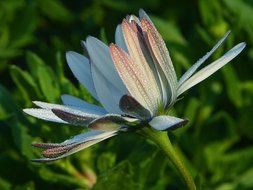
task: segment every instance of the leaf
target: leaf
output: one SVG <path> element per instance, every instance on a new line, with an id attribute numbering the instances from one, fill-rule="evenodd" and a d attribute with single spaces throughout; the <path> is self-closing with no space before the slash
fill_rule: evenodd
<path id="1" fill-rule="evenodd" d="M 39 0 L 39 7 L 45 15 L 49 17 L 50 19 L 61 22 L 70 22 L 73 18 L 73 14 L 65 7 L 61 1 L 57 0 Z"/>
<path id="2" fill-rule="evenodd" d="M 13 65 L 10 69 L 10 73 L 13 80 L 20 91 L 21 92 L 23 101 L 29 104 L 28 102 L 33 98 L 38 97 L 40 97 L 40 92 L 34 80 L 28 72 L 24 71 L 18 67 Z"/>
<path id="3" fill-rule="evenodd" d="M 240 87 L 240 82 L 235 71 L 232 66 L 229 66 L 222 70 L 223 75 L 225 79 L 228 96 L 231 101 L 232 101 L 235 106 L 240 107 L 242 106 L 243 102 L 243 98 L 242 93 Z"/>
<path id="4" fill-rule="evenodd" d="M 11 184 L 7 181 L 0 177 L 0 189 L 3 190 L 11 190 Z"/>
<path id="5" fill-rule="evenodd" d="M 98 157 L 97 164 L 97 166 L 100 173 L 102 173 L 106 172 L 112 168 L 115 164 L 116 160 L 116 155 L 110 152 L 106 152 L 102 154 Z"/>
<path id="6" fill-rule="evenodd" d="M 55 79 L 53 71 L 49 67 L 45 66 L 38 66 L 37 71 L 39 84 L 42 92 L 48 101 L 53 102 L 54 102 L 59 98 L 60 94 L 59 90 L 59 86 L 56 80 Z"/>
<path id="7" fill-rule="evenodd" d="M 127 161 L 123 161 L 115 167 L 113 169 L 109 170 L 98 177 L 97 183 L 95 185 L 93 189 L 96 190 L 102 190 L 106 187 L 107 189 L 114 190 L 118 190 L 119 186 L 121 188 L 119 189 L 125 190 L 138 189 L 138 183 L 137 185 L 134 181 L 133 175 L 134 177 L 133 168 L 129 162 Z"/>

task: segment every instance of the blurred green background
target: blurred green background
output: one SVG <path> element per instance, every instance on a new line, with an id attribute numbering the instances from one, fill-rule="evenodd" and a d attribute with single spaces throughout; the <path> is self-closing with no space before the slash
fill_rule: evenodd
<path id="1" fill-rule="evenodd" d="M 190 169 L 199 189 L 222 190 L 239 190 L 253 189 L 253 77 L 253 0 L 183 0 L 179 1 L 147 0 L 82 0 L 62 0 L 0 0 L 0 165 L 0 189 L 30 190 L 61 189 L 88 189 L 92 187 L 96 190 L 108 189 L 112 190 L 139 189 L 147 189 L 158 190 L 169 189 L 176 190 L 185 188 L 174 168 L 163 156 L 156 146 L 137 135 L 129 133 L 121 135 L 80 152 L 68 158 L 49 164 L 39 164 L 31 163 L 29 159 L 41 156 L 39 151 L 34 149 L 30 145 L 32 141 L 55 142 L 60 142 L 76 134 L 82 132 L 82 128 L 75 127 L 41 121 L 23 114 L 21 108 L 32 107 L 32 100 L 37 100 L 60 103 L 60 94 L 71 94 L 92 102 L 94 101 L 84 88 L 79 85 L 67 66 L 65 59 L 65 51 L 72 50 L 82 53 L 80 40 L 84 40 L 89 34 L 101 39 L 106 42 L 114 41 L 114 31 L 117 25 L 126 14 L 132 13 L 137 14 L 139 8 L 144 8 L 150 15 L 155 24 L 167 43 L 177 72 L 179 76 L 196 61 L 208 51 L 227 30 L 231 29 L 232 33 L 229 38 L 207 62 L 215 60 L 233 46 L 242 41 L 247 42 L 247 47 L 239 56 L 217 73 L 186 93 L 183 99 L 176 104 L 172 112 L 181 117 L 187 117 L 190 121 L 188 125 L 169 134 L 173 142 Z"/>

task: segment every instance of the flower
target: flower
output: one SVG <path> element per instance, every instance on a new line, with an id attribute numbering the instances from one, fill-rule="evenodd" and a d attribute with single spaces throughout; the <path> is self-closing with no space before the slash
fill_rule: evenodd
<path id="1" fill-rule="evenodd" d="M 178 80 L 167 48 L 161 36 L 150 19 L 142 9 L 139 12 L 139 17 L 132 15 L 126 17 L 121 24 L 117 26 L 115 37 L 115 44 L 110 44 L 109 47 L 97 39 L 89 36 L 82 44 L 86 53 L 86 57 L 74 52 L 66 52 L 66 58 L 69 66 L 78 81 L 84 85 L 95 99 L 101 103 L 103 107 L 91 104 L 70 95 L 64 95 L 61 97 L 64 105 L 61 105 L 35 101 L 34 104 L 41 108 L 24 109 L 24 112 L 28 114 L 44 120 L 74 125 L 87 126 L 90 131 L 76 136 L 61 143 L 33 143 L 33 146 L 45 149 L 42 154 L 44 158 L 36 159 L 33 161 L 46 162 L 60 159 L 118 134 L 120 131 L 128 131 L 141 124 L 146 124 L 156 130 L 164 130 L 173 129 L 186 123 L 188 120 L 170 116 L 158 114 L 159 109 L 163 110 L 167 110 L 176 102 L 178 97 L 185 91 L 207 78 L 239 54 L 245 47 L 246 43 L 240 43 L 234 47 L 220 58 L 207 66 L 198 71 L 197 70 L 225 40 L 231 32 L 227 32 L 224 36 L 205 56 L 200 59 Z"/>

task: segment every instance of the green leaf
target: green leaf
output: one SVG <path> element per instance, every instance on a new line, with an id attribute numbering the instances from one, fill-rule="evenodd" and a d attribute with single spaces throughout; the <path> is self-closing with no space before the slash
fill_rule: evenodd
<path id="1" fill-rule="evenodd" d="M 237 76 L 235 71 L 231 65 L 229 65 L 223 69 L 222 68 L 222 72 L 225 78 L 226 86 L 228 95 L 230 99 L 237 107 L 241 107 L 243 102 L 243 99 L 240 87 L 240 82 Z"/>
<path id="2" fill-rule="evenodd" d="M 59 87 L 57 82 L 55 79 L 54 74 L 50 67 L 40 65 L 37 69 L 38 79 L 41 90 L 45 97 L 49 102 L 55 102 L 58 98 L 59 100 L 60 94 Z"/>
<path id="3" fill-rule="evenodd" d="M 56 0 L 39 0 L 39 6 L 43 13 L 49 17 L 51 19 L 56 21 L 65 22 L 70 22 L 73 18 L 73 14 L 60 2 L 62 1 Z"/>
<path id="4" fill-rule="evenodd" d="M 40 93 L 37 85 L 34 80 L 28 72 L 24 71 L 18 67 L 13 65 L 10 69 L 10 73 L 13 80 L 20 91 L 22 95 L 23 102 L 25 102 L 28 104 L 25 106 L 32 104 L 28 102 L 32 101 L 30 100 L 36 97 L 40 97 Z"/>
<path id="5" fill-rule="evenodd" d="M 26 59 L 30 72 L 34 79 L 38 79 L 38 74 L 37 76 L 38 70 L 37 72 L 37 67 L 42 66 L 46 65 L 45 64 L 43 60 L 34 53 L 29 51 L 26 54 Z"/>
<path id="6" fill-rule="evenodd" d="M 98 167 L 100 173 L 102 173 L 108 170 L 114 166 L 115 164 L 116 159 L 116 155 L 112 153 L 108 152 L 104 152 L 106 153 L 101 154 L 98 159 L 97 163 L 97 167 Z"/>
<path id="7" fill-rule="evenodd" d="M 0 189 L 3 190 L 11 190 L 11 184 L 7 181 L 3 179 L 0 177 Z"/>
<path id="8" fill-rule="evenodd" d="M 137 190 L 139 185 L 134 182 L 134 177 L 133 168 L 129 162 L 128 161 L 124 161 L 122 162 L 112 169 L 104 173 L 100 176 L 99 177 L 93 189 L 96 190 L 103 190 L 106 186 L 106 189 L 114 190 L 118 190 L 120 186 L 120 189 L 123 190 Z"/>

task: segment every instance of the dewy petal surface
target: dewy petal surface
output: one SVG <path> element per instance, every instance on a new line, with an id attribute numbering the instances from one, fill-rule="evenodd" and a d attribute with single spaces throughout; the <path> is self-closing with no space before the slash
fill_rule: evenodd
<path id="1" fill-rule="evenodd" d="M 36 101 L 33 102 L 33 103 L 38 106 L 44 109 L 52 111 L 55 116 L 56 116 L 67 123 L 75 125 L 87 126 L 91 121 L 99 117 L 105 113 L 101 113 L 99 110 L 95 109 L 90 109 L 77 107 L 71 106 L 61 105 L 48 103 Z"/>
<path id="2" fill-rule="evenodd" d="M 127 88 L 129 92 L 141 105 L 147 109 L 152 113 L 153 113 L 153 105 L 151 100 L 147 93 L 149 93 L 147 88 L 144 88 L 149 85 L 148 80 L 144 77 L 142 72 L 141 71 L 136 65 L 127 53 L 126 53 L 120 48 L 113 44 L 110 45 L 110 50 L 112 58 L 115 64 L 116 69 L 117 69 L 119 74 Z"/>
<path id="3" fill-rule="evenodd" d="M 97 108 L 96 106 L 92 107 L 91 103 L 90 106 L 91 107 L 78 107 L 69 105 L 62 105 L 50 103 L 38 101 L 33 101 L 34 104 L 42 108 L 47 109 L 58 109 L 70 112 L 74 112 L 82 114 L 87 114 L 99 116 L 104 114 L 104 111 L 100 112 L 102 111 L 98 109 Z"/>
<path id="4" fill-rule="evenodd" d="M 40 119 L 53 122 L 62 123 L 66 124 L 67 122 L 63 120 L 58 117 L 50 110 L 43 109 L 37 108 L 26 108 L 28 109 L 23 109 L 23 111 L 27 114 Z"/>
<path id="5" fill-rule="evenodd" d="M 188 120 L 175 117 L 169 116 L 156 116 L 158 117 L 154 117 L 149 123 L 150 126 L 155 129 L 161 131 L 173 129 L 177 128 L 187 123 L 188 121 Z"/>
<path id="6" fill-rule="evenodd" d="M 142 28 L 143 30 L 146 34 L 150 49 L 152 52 L 154 58 L 161 68 L 165 75 L 167 79 L 168 83 L 170 87 L 171 94 L 167 94 L 172 96 L 167 98 L 172 100 L 170 101 L 174 101 L 176 97 L 177 79 L 175 71 L 170 57 L 169 52 L 161 36 L 153 25 L 146 19 L 142 19 L 141 22 Z"/>
<path id="7" fill-rule="evenodd" d="M 94 86 L 91 74 L 91 71 L 89 61 L 87 58 L 75 52 L 70 52 L 72 51 L 68 52 L 67 51 L 66 56 L 67 62 L 70 68 L 74 75 L 83 86 L 87 88 L 87 89 L 91 94 L 94 98 L 98 100 L 98 99 Z"/>
<path id="8" fill-rule="evenodd" d="M 221 68 L 230 61 L 234 58 L 245 48 L 246 44 L 244 43 L 240 43 L 234 47 L 221 57 L 217 60 L 205 67 L 196 73 L 181 85 L 178 89 L 178 96 L 190 88 L 207 78 L 215 72 Z"/>
<path id="9" fill-rule="evenodd" d="M 182 85 L 188 78 L 192 76 L 199 67 L 214 53 L 226 39 L 229 35 L 231 31 L 228 31 L 216 44 L 207 54 L 198 60 L 195 64 L 191 66 L 191 68 L 186 71 L 180 79 L 178 83 L 178 86 Z"/>
<path id="10" fill-rule="evenodd" d="M 140 30 L 140 27 L 135 23 L 137 22 L 132 21 L 129 23 L 124 19 L 122 23 L 122 28 L 124 37 L 129 54 L 133 61 L 134 61 L 135 69 L 139 71 L 142 76 L 143 77 L 140 77 L 144 86 L 149 93 L 148 94 L 152 102 L 154 108 L 152 109 L 156 109 L 158 105 L 157 104 L 162 101 L 161 100 L 161 95 L 159 89 L 159 85 L 152 70 L 151 65 L 153 64 L 151 56 L 147 46 Z M 145 85 L 147 79 L 149 84 Z"/>
<path id="11" fill-rule="evenodd" d="M 33 145 L 36 147 L 43 148 L 47 150 L 43 151 L 43 155 L 47 157 L 45 158 L 34 159 L 31 161 L 38 162 L 48 162 L 58 160 L 65 157 L 75 153 L 81 150 L 93 145 L 106 139 L 116 135 L 118 131 L 111 131 L 107 132 L 99 131 L 93 131 L 85 133 L 73 137 L 72 139 L 67 140 L 62 143 L 55 143 L 57 144 L 51 143 L 34 143 Z"/>

